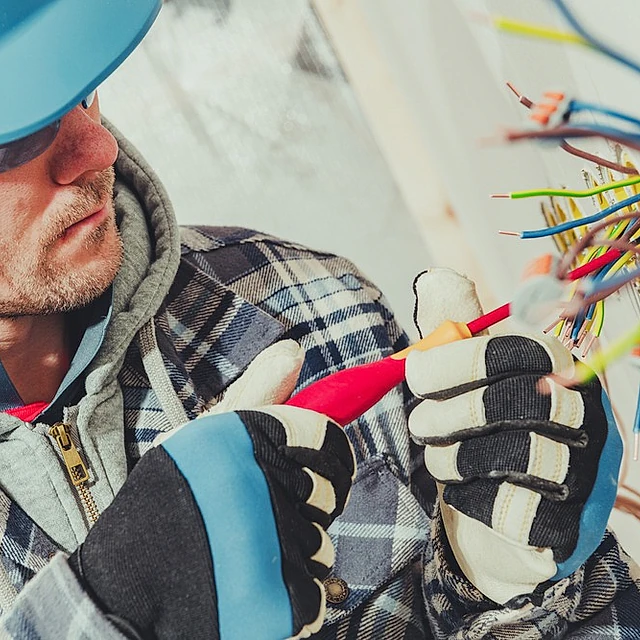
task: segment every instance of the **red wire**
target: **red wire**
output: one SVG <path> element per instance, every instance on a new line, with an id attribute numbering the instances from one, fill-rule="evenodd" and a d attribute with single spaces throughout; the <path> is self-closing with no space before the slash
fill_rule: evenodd
<path id="1" fill-rule="evenodd" d="M 499 322 L 510 316 L 510 303 L 507 303 L 473 320 L 466 324 L 472 335 L 476 335 L 481 332 Z"/>
<path id="2" fill-rule="evenodd" d="M 573 281 L 591 273 L 619 258 L 622 254 L 622 252 L 616 249 L 609 249 L 607 252 L 600 256 L 571 271 L 567 274 L 566 279 Z"/>
<path id="3" fill-rule="evenodd" d="M 470 333 L 476 335 L 510 316 L 510 303 L 507 303 L 467 323 Z M 597 270 L 619 258 L 623 253 L 616 249 L 611 249 L 602 255 L 571 271 L 567 274 L 566 279 L 573 281 L 585 276 Z"/>

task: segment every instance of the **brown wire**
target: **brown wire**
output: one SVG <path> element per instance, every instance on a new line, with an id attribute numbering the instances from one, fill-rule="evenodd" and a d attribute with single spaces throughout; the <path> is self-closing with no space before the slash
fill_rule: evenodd
<path id="1" fill-rule="evenodd" d="M 633 277 L 616 286 L 601 290 L 596 294 L 579 299 L 574 304 L 573 300 L 568 303 L 565 308 L 564 311 L 567 317 L 576 317 L 580 311 L 612 295 L 631 282 L 639 277 L 637 273 L 634 273 Z"/>
<path id="2" fill-rule="evenodd" d="M 605 167 L 624 174 L 635 175 L 639 173 L 634 167 L 630 167 L 601 158 L 598 156 L 577 148 L 567 142 L 566 140 L 562 140 L 560 146 L 564 150 L 570 154 L 585 160 L 595 163 L 596 165 Z M 511 82 L 506 82 L 507 87 L 518 97 L 519 102 L 529 110 L 536 105 L 532 100 L 518 91 Z"/>
<path id="3" fill-rule="evenodd" d="M 639 173 L 637 169 L 604 159 L 596 155 L 577 148 L 569 144 L 566 140 L 562 140 L 560 147 L 565 151 L 572 155 L 618 172 L 631 175 L 636 175 Z"/>
<path id="4" fill-rule="evenodd" d="M 614 505 L 614 508 L 624 513 L 631 515 L 640 521 L 640 502 L 626 496 L 618 495 L 616 498 Z"/>
<path id="5" fill-rule="evenodd" d="M 636 253 L 634 254 L 640 255 L 640 247 L 636 244 L 620 239 L 615 239 L 611 240 L 602 240 L 598 241 L 598 245 L 606 246 L 610 246 L 612 248 L 620 250 L 623 254 L 627 252 Z"/>
<path id="6" fill-rule="evenodd" d="M 530 109 L 534 106 L 534 102 L 530 99 L 522 94 L 515 88 L 511 82 L 506 82 L 507 87 L 517 96 L 520 103 L 528 109 Z"/>
<path id="7" fill-rule="evenodd" d="M 512 142 L 529 139 L 562 139 L 568 137 L 587 138 L 598 137 L 615 142 L 633 149 L 640 151 L 640 142 L 634 142 L 625 137 L 578 127 L 562 126 L 558 126 L 553 128 L 536 131 L 509 131 L 504 135 L 508 141 Z"/>
<path id="8" fill-rule="evenodd" d="M 629 485 L 622 483 L 620 485 L 620 489 L 624 489 L 624 490 L 634 494 L 635 495 L 639 498 L 640 498 L 640 491 L 634 488 Z"/>

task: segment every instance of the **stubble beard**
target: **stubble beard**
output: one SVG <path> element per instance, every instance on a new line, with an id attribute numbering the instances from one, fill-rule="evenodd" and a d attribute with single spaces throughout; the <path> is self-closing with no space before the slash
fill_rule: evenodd
<path id="1" fill-rule="evenodd" d="M 24 255 L 20 255 L 21 248 L 15 248 L 15 260 L 7 260 L 0 270 L 3 279 L 9 286 L 4 290 L 10 293 L 0 298 L 0 318 L 64 313 L 86 306 L 101 295 L 112 283 L 122 263 L 123 247 L 121 238 L 115 222 L 113 199 L 114 170 L 111 168 L 99 174 L 90 184 L 83 185 L 66 208 L 51 220 L 47 233 L 35 255 L 25 250 Z M 80 218 L 107 199 L 111 215 L 101 224 L 84 237 L 82 250 L 91 254 L 90 263 L 79 268 L 63 258 L 55 255 L 54 245 L 63 235 L 70 222 Z"/>

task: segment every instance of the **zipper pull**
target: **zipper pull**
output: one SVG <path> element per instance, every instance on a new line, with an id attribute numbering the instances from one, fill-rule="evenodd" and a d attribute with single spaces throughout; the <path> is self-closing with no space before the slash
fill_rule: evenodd
<path id="1" fill-rule="evenodd" d="M 49 435 L 55 439 L 62 454 L 64 462 L 74 486 L 77 486 L 87 481 L 89 477 L 87 469 L 82 459 L 78 450 L 69 436 L 67 425 L 63 423 L 55 423 L 49 430 Z"/>

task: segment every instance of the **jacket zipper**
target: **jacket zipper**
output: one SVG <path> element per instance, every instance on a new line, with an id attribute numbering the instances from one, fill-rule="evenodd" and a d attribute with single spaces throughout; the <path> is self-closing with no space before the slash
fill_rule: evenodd
<path id="1" fill-rule="evenodd" d="M 89 478 L 88 470 L 78 450 L 72 440 L 69 434 L 70 427 L 66 423 L 59 422 L 50 427 L 48 432 L 50 436 L 54 438 L 62 455 L 64 463 L 71 481 L 77 491 L 86 515 L 91 525 L 96 523 L 100 515 L 94 499 L 87 485 Z"/>

